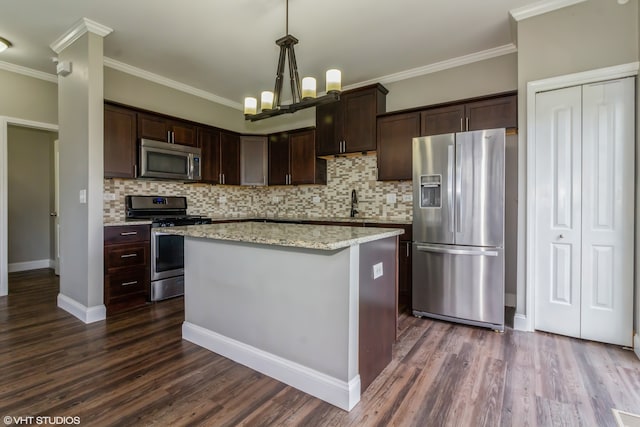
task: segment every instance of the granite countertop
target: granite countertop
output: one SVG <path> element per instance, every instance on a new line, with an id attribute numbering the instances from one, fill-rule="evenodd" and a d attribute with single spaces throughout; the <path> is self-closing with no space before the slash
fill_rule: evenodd
<path id="1" fill-rule="evenodd" d="M 285 216 L 269 215 L 267 216 L 258 216 L 254 217 L 250 216 L 242 217 L 214 216 L 210 216 L 213 221 L 240 220 L 251 221 L 262 221 L 266 220 L 298 222 L 302 223 L 309 222 L 334 222 L 357 223 L 362 224 L 366 223 L 383 224 L 389 224 L 412 225 L 412 220 L 394 219 L 385 219 L 369 217 L 335 217 L 337 216 L 321 217 L 293 216 Z"/>
<path id="2" fill-rule="evenodd" d="M 120 226 L 141 225 L 148 225 L 152 224 L 152 220 L 134 220 L 128 219 L 124 218 L 103 218 L 103 226 Z"/>
<path id="3" fill-rule="evenodd" d="M 281 246 L 326 250 L 334 250 L 385 238 L 399 235 L 404 233 L 403 229 L 354 227 L 302 224 L 249 222 L 243 222 L 171 227 L 162 228 L 163 232 L 191 237 Z"/>

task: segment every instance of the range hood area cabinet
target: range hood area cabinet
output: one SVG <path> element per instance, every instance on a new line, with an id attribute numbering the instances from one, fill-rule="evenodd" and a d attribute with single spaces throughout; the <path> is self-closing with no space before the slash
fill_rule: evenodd
<path id="1" fill-rule="evenodd" d="M 316 158 L 316 132 L 312 127 L 290 131 L 277 133 L 269 135 L 269 185 L 327 184 L 326 160 Z"/>
<path id="2" fill-rule="evenodd" d="M 416 137 L 485 129 L 504 128 L 510 129 L 517 128 L 517 95 L 513 92 L 460 101 L 398 113 L 382 115 L 377 118 L 377 146 L 378 180 L 382 181 L 401 180 L 412 180 L 412 139 Z"/>
<path id="3" fill-rule="evenodd" d="M 144 113 L 138 113 L 138 124 L 137 131 L 139 139 L 147 139 L 196 147 L 197 146 L 196 133 L 197 126 L 189 122 L 166 117 L 160 115 Z"/>
<path id="4" fill-rule="evenodd" d="M 341 93 L 340 101 L 316 107 L 317 156 L 321 156 L 372 151 L 376 151 L 376 115 L 386 112 L 386 97 L 388 90 L 380 84 L 376 84 Z"/>
<path id="5" fill-rule="evenodd" d="M 202 182 L 214 184 L 233 185 L 240 185 L 240 135 L 210 127 L 199 127 L 197 134 L 198 146 L 202 149 L 201 156 Z"/>

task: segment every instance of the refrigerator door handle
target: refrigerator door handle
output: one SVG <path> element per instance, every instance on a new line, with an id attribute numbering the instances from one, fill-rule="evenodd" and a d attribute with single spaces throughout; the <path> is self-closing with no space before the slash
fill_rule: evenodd
<path id="1" fill-rule="evenodd" d="M 462 182 L 461 149 L 461 144 L 457 140 L 456 136 L 455 150 L 456 162 L 455 169 L 456 167 L 455 180 L 456 195 L 455 208 L 455 231 L 460 234 L 461 230 L 461 186 Z"/>
<path id="2" fill-rule="evenodd" d="M 484 249 L 480 248 L 474 249 L 465 249 L 445 248 L 440 246 L 426 245 L 416 245 L 417 251 L 428 252 L 432 252 L 446 254 L 460 255 L 483 256 L 491 256 L 493 257 L 498 256 L 498 251 L 490 249 Z"/>
<path id="3" fill-rule="evenodd" d="M 447 188 L 448 198 L 449 222 L 449 231 L 453 233 L 454 231 L 454 214 L 455 208 L 453 202 L 453 188 L 452 184 L 453 180 L 454 158 L 454 146 L 449 144 L 448 149 L 448 154 L 447 159 L 448 163 L 447 170 L 448 178 L 447 176 L 448 182 Z"/>

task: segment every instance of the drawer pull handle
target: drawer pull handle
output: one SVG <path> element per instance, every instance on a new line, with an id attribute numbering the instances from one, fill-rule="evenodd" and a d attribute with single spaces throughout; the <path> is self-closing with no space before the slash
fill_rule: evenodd
<path id="1" fill-rule="evenodd" d="M 126 258 L 137 257 L 137 253 L 130 253 L 132 254 L 127 254 L 121 255 L 121 258 Z"/>
<path id="2" fill-rule="evenodd" d="M 120 235 L 123 236 L 137 235 L 137 232 L 135 231 L 131 231 L 133 232 L 121 232 Z"/>
<path id="3" fill-rule="evenodd" d="M 132 281 L 128 282 L 124 282 L 120 285 L 122 286 L 125 286 L 134 285 L 138 283 L 138 281 Z"/>

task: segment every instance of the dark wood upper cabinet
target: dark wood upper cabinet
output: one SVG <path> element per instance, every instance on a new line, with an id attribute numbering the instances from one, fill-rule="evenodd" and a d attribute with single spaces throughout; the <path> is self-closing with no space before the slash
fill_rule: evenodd
<path id="1" fill-rule="evenodd" d="M 314 129 L 301 129 L 269 135 L 269 185 L 325 184 L 326 184 L 326 160 L 316 158 L 316 134 Z"/>
<path id="2" fill-rule="evenodd" d="M 387 116 L 378 118 L 377 125 L 377 146 L 378 180 L 412 180 L 412 139 L 420 135 L 420 113 L 416 112 Z"/>
<path id="3" fill-rule="evenodd" d="M 332 155 L 344 153 L 372 151 L 376 149 L 376 115 L 386 111 L 386 95 L 388 91 L 384 86 L 377 84 L 344 92 L 338 102 L 316 107 L 317 151 L 317 155 Z"/>
<path id="4" fill-rule="evenodd" d="M 198 144 L 201 149 L 202 175 L 202 181 L 213 184 L 240 185 L 240 135 L 209 127 L 198 127 L 197 132 L 197 140 Z"/>
<path id="5" fill-rule="evenodd" d="M 326 184 L 326 160 L 316 158 L 316 148 L 315 144 L 316 136 L 315 130 L 303 130 L 289 133 L 290 165 L 290 184 Z"/>
<path id="6" fill-rule="evenodd" d="M 454 105 L 442 107 L 431 108 L 421 112 L 421 130 L 420 135 L 436 135 L 449 133 L 460 132 L 464 130 L 465 120 L 465 109 L 464 105 Z"/>
<path id="7" fill-rule="evenodd" d="M 125 108 L 108 104 L 104 105 L 104 177 L 109 178 L 117 177 L 124 178 L 136 178 L 136 112 L 132 110 Z"/>
<path id="8" fill-rule="evenodd" d="M 468 120 L 466 128 L 470 131 L 477 130 L 499 128 L 513 128 L 517 127 L 517 96 L 515 95 L 501 97 L 473 102 L 465 104 L 465 113 Z"/>
<path id="9" fill-rule="evenodd" d="M 197 128 L 197 139 L 198 145 L 201 149 L 201 181 L 214 184 L 220 183 L 220 131 L 214 128 L 202 127 Z"/>
<path id="10" fill-rule="evenodd" d="M 426 109 L 421 112 L 421 135 L 425 136 L 457 132 L 498 128 L 517 128 L 517 95 L 507 95 L 472 101 L 463 101 L 454 104 Z"/>
<path id="11" fill-rule="evenodd" d="M 197 146 L 197 126 L 188 122 L 175 119 L 171 119 L 163 116 L 144 113 L 138 113 L 138 137 L 142 139 L 149 139 L 192 146 Z"/>
<path id="12" fill-rule="evenodd" d="M 288 184 L 288 178 L 290 161 L 289 154 L 289 136 L 287 132 L 282 132 L 269 135 L 268 158 L 269 167 L 268 168 L 268 185 L 284 185 Z"/>
<path id="13" fill-rule="evenodd" d="M 240 185 L 240 136 L 237 134 L 224 131 L 220 131 L 220 170 L 222 177 L 222 184 L 229 185 Z"/>

